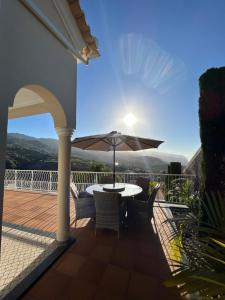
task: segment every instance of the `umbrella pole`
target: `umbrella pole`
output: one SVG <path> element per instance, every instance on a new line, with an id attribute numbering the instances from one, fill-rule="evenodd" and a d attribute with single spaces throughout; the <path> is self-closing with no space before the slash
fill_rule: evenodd
<path id="1" fill-rule="evenodd" d="M 113 146 L 113 187 L 115 187 L 115 148 L 117 147 Z"/>

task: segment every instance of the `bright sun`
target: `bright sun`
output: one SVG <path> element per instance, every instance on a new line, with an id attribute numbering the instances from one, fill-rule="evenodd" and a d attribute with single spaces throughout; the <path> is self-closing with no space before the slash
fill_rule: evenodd
<path id="1" fill-rule="evenodd" d="M 134 114 L 130 113 L 128 113 L 128 114 L 124 116 L 123 120 L 126 125 L 126 126 L 131 127 L 132 127 L 136 124 L 137 120 L 137 119 Z"/>

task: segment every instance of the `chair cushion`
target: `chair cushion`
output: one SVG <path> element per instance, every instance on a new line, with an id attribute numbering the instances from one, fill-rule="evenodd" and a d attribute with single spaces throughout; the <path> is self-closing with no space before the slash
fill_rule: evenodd
<path id="1" fill-rule="evenodd" d="M 95 216 L 95 209 L 94 200 L 92 197 L 84 198 L 80 198 L 79 196 L 79 198 L 75 200 L 75 211 L 76 219 L 87 218 L 94 218 Z"/>

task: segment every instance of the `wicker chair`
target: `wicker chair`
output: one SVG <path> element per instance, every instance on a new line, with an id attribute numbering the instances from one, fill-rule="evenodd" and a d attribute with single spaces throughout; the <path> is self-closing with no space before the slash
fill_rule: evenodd
<path id="1" fill-rule="evenodd" d="M 100 192 L 94 191 L 94 199 L 96 211 L 95 236 L 98 228 L 111 229 L 118 232 L 118 240 L 120 236 L 120 229 L 121 221 L 122 219 L 120 206 L 121 202 L 121 196 L 119 193 L 109 192 Z"/>
<path id="2" fill-rule="evenodd" d="M 95 219 L 95 206 L 94 202 L 93 197 L 85 192 L 83 192 L 79 193 L 79 192 L 76 185 L 73 183 L 72 182 L 70 187 L 71 189 L 71 193 L 74 201 L 75 207 L 75 216 L 74 220 L 75 226 L 76 227 L 77 220 L 85 218 L 88 218 Z"/>
<path id="3" fill-rule="evenodd" d="M 135 197 L 136 200 L 144 201 L 147 202 L 149 198 L 149 188 L 150 178 L 142 177 L 138 177 L 136 180 L 136 185 L 140 186 L 142 188 L 142 192 L 136 196 Z"/>
<path id="4" fill-rule="evenodd" d="M 157 184 L 153 190 L 152 191 L 151 195 L 149 197 L 147 204 L 147 213 L 146 215 L 148 220 L 151 221 L 151 220 L 153 216 L 153 208 L 154 202 L 156 198 L 158 192 L 160 188 L 160 184 Z"/>
<path id="5" fill-rule="evenodd" d="M 98 183 L 101 184 L 109 184 L 113 183 L 113 177 L 111 176 L 103 176 L 99 178 Z"/>
<path id="6" fill-rule="evenodd" d="M 160 186 L 161 185 L 157 184 L 148 198 L 148 202 L 144 201 L 136 200 L 134 199 L 129 202 L 128 211 L 128 222 L 136 225 L 139 224 L 148 224 L 151 220 L 153 216 L 153 205 L 156 198 L 157 193 L 160 188 Z"/>

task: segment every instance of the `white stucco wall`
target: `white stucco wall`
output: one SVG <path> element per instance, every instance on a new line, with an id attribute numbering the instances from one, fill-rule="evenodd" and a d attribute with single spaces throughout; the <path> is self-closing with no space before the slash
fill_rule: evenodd
<path id="1" fill-rule="evenodd" d="M 76 61 L 69 51 L 67 51 L 61 43 L 41 24 L 39 20 L 35 18 L 33 14 L 24 7 L 19 0 L 1 0 L 0 5 L 0 43 L 1 47 L 0 56 L 0 64 L 1 68 L 0 77 L 0 107 L 6 106 L 13 106 L 14 97 L 20 88 L 29 85 L 39 85 L 44 87 L 56 97 L 64 110 L 66 118 L 66 124 L 59 124 L 60 120 L 56 126 L 75 128 L 76 120 Z M 54 13 L 49 10 L 49 15 L 53 18 Z M 47 14 L 47 5 L 45 10 Z M 59 27 L 60 23 L 56 22 Z M 52 101 L 52 106 L 55 104 Z"/>

